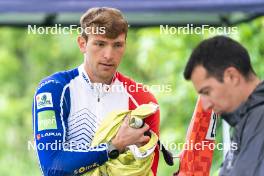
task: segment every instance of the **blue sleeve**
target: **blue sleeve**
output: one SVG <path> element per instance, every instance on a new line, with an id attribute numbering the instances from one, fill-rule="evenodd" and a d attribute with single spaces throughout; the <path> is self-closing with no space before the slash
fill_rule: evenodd
<path id="1" fill-rule="evenodd" d="M 33 125 L 35 146 L 43 176 L 60 176 L 81 175 L 88 171 L 93 169 L 105 163 L 108 159 L 107 148 L 107 144 L 104 143 L 94 148 L 80 149 L 70 149 L 65 140 L 67 124 L 67 120 L 70 110 L 70 91 L 67 86 L 53 79 L 45 79 L 39 86 L 34 97 L 33 108 L 32 115 L 33 113 Z"/>

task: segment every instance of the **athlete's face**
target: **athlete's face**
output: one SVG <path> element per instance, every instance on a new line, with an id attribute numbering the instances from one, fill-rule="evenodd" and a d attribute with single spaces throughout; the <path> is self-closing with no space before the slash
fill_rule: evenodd
<path id="1" fill-rule="evenodd" d="M 214 110 L 214 112 L 219 113 L 219 114 L 231 112 L 237 108 L 241 102 L 240 101 L 239 83 L 236 74 L 233 74 L 233 72 L 237 72 L 230 69 L 226 69 L 229 71 L 225 71 L 225 73 L 223 77 L 223 82 L 221 82 L 214 77 L 210 76 L 208 76 L 206 69 L 202 66 L 196 66 L 193 71 L 191 78 L 193 84 L 196 90 L 201 96 L 203 107 L 205 110 L 209 109 L 209 108 Z"/>
<path id="2" fill-rule="evenodd" d="M 84 65 L 87 72 L 90 78 L 93 82 L 99 82 L 109 84 L 111 81 L 114 74 L 120 63 L 123 56 L 125 50 L 126 38 L 125 34 L 120 34 L 117 38 L 113 39 L 106 38 L 104 35 L 89 35 L 87 43 L 84 38 L 80 37 L 78 39 L 78 43 L 81 51 L 84 53 L 85 57 Z"/>

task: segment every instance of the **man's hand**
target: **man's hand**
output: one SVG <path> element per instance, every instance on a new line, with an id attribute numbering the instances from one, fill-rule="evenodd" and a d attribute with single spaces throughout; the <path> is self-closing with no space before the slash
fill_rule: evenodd
<path id="1" fill-rule="evenodd" d="M 148 136 L 144 136 L 144 132 L 148 130 L 149 128 L 150 127 L 146 124 L 141 128 L 138 129 L 132 128 L 129 126 L 129 117 L 125 117 L 124 121 L 120 127 L 116 135 L 112 140 L 112 144 L 121 152 L 123 152 L 127 146 L 134 144 L 143 144 L 147 143 L 150 139 L 150 137 Z"/>

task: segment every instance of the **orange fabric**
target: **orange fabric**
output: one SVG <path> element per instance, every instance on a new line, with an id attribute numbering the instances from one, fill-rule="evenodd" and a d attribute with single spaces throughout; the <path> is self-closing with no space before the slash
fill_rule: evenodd
<path id="1" fill-rule="evenodd" d="M 209 176 L 213 157 L 213 149 L 215 141 L 215 130 L 217 117 L 211 110 L 205 111 L 202 108 L 202 103 L 200 97 L 197 101 L 196 107 L 190 124 L 188 130 L 186 140 L 186 144 L 188 144 L 188 149 L 186 146 L 180 155 L 180 167 L 178 172 L 173 175 L 177 176 Z M 205 145 L 202 147 L 203 142 Z"/>

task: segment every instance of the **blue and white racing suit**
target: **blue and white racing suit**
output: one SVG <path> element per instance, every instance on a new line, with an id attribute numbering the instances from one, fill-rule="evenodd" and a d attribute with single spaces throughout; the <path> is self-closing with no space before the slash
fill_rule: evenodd
<path id="1" fill-rule="evenodd" d="M 34 97 L 33 110 L 33 123 L 34 137 L 40 166 L 43 175 L 48 176 L 80 175 L 105 163 L 108 159 L 107 144 L 105 143 L 93 148 L 89 147 L 93 138 L 97 128 L 109 112 L 121 110 L 133 109 L 140 104 L 152 102 L 157 103 L 154 97 L 151 93 L 144 91 L 141 88 L 135 92 L 128 89 L 127 87 L 138 84 L 118 72 L 117 71 L 110 86 L 99 84 L 92 84 L 85 70 L 83 64 L 77 68 L 69 71 L 61 72 L 56 73 L 42 80 L 37 89 Z M 150 125 L 150 129 L 159 134 L 159 111 L 157 113 L 147 118 L 146 123 Z M 156 149 L 155 159 L 152 166 L 153 173 L 156 173 L 158 160 L 158 152 Z M 112 91 L 111 87 L 118 87 L 118 91 Z"/>

